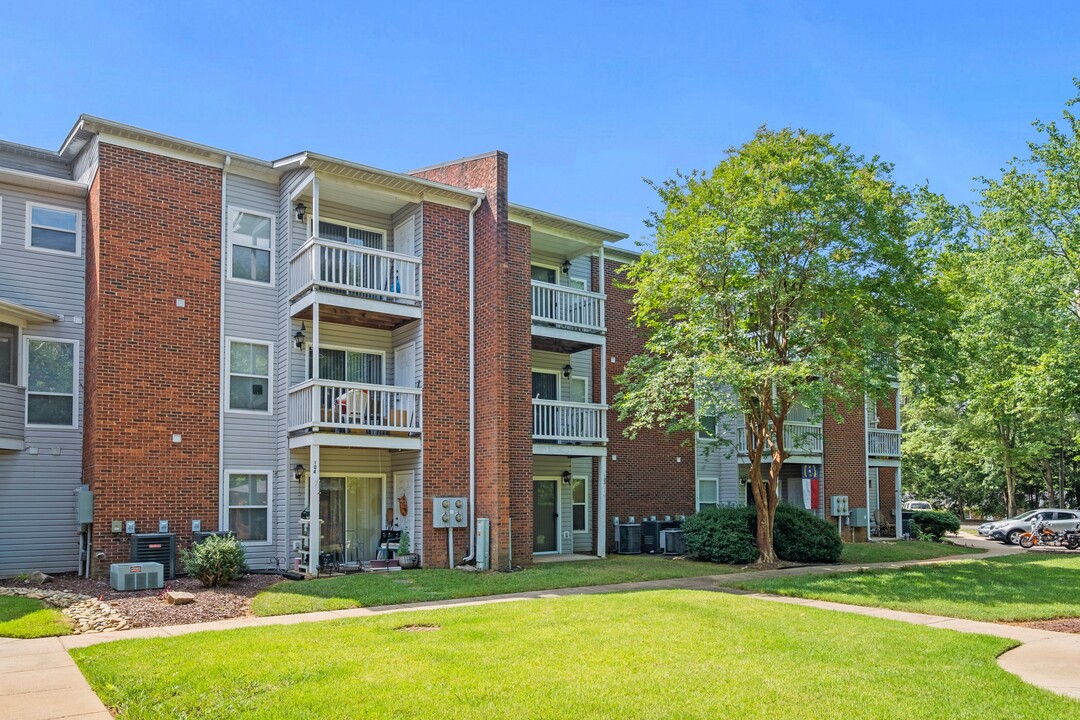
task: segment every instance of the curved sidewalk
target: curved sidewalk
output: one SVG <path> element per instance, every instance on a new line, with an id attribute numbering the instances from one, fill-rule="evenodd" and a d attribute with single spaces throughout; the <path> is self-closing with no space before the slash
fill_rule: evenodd
<path id="1" fill-rule="evenodd" d="M 932 627 L 1005 637 L 1024 643 L 999 657 L 1000 666 L 1034 685 L 1080 700 L 1080 676 L 1074 668 L 1080 667 L 1080 636 L 1008 625 L 747 592 L 724 587 L 731 583 L 761 577 L 840 573 L 987 558 L 1016 553 L 1018 549 L 963 535 L 957 543 L 985 549 L 986 554 L 953 556 L 926 560 L 835 566 L 806 566 L 775 570 L 527 592 L 467 599 L 267 617 L 248 617 L 201 624 L 135 629 L 120 632 L 28 640 L 0 639 L 0 718 L 7 720 L 108 720 L 113 717 L 89 687 L 68 653 L 68 649 L 124 639 L 172 637 L 191 633 L 259 626 L 287 625 L 445 607 L 458 607 L 578 595 L 665 589 L 686 589 L 736 593 L 771 602 L 787 603 L 883 618 Z"/>

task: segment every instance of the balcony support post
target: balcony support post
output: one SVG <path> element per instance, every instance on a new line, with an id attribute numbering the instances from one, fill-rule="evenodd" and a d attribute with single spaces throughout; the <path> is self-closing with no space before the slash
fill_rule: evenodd
<path id="1" fill-rule="evenodd" d="M 308 575 L 319 576 L 319 559 L 321 551 L 320 487 L 320 447 L 317 443 L 310 447 L 309 491 L 308 496 L 309 520 L 309 542 Z"/>

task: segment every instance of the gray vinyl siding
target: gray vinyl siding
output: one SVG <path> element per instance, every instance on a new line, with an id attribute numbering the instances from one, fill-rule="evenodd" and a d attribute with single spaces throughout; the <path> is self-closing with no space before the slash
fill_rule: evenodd
<path id="1" fill-rule="evenodd" d="M 570 396 L 570 379 L 562 378 L 562 370 L 568 363 L 572 369 L 571 377 L 583 377 L 588 379 L 587 398 L 592 398 L 592 351 L 588 350 L 571 354 L 534 350 L 532 354 L 532 368 L 539 371 L 549 371 L 558 373 L 559 399 L 568 401 Z"/>
<path id="2" fill-rule="evenodd" d="M 274 285 L 259 285 L 252 283 L 231 281 L 228 277 L 230 267 L 227 236 L 224 245 L 225 300 L 222 315 L 226 344 L 223 349 L 222 392 L 226 406 L 222 429 L 223 457 L 221 503 L 224 523 L 228 523 L 228 474 L 237 471 L 262 471 L 270 474 L 270 543 L 251 543 L 247 545 L 248 561 L 253 568 L 271 568 L 285 555 L 281 533 L 283 529 L 275 519 L 282 514 L 278 509 L 285 501 L 285 485 L 291 476 L 278 443 L 287 407 L 287 389 L 275 381 L 271 370 L 271 412 L 267 414 L 232 412 L 228 410 L 228 338 L 259 341 L 271 345 L 275 369 L 278 357 L 291 351 L 279 332 L 280 285 L 287 280 L 287 258 L 281 258 L 281 248 L 276 248 Z M 238 174 L 229 174 L 226 188 L 226 209 L 248 210 L 277 217 L 279 192 L 277 184 L 264 183 Z"/>
<path id="3" fill-rule="evenodd" d="M 0 184 L 0 298 L 62 317 L 56 322 L 33 324 L 23 330 L 19 361 L 20 368 L 25 366 L 25 340 L 27 336 L 78 341 L 79 380 L 75 400 L 75 428 L 25 427 L 24 434 L 25 450 L 0 453 L 0 576 L 8 576 L 36 568 L 46 572 L 76 571 L 78 564 L 78 539 L 73 492 L 81 483 L 82 459 L 82 370 L 84 366 L 84 257 L 46 253 L 25 248 L 26 202 L 31 201 L 79 211 L 85 224 L 85 204 L 82 199 L 53 195 Z M 21 404 L 14 409 L 18 423 L 24 422 L 25 411 Z M 85 227 L 81 228 L 84 246 Z"/>
<path id="4" fill-rule="evenodd" d="M 696 477 L 699 482 L 704 479 L 717 480 L 717 500 L 720 505 L 738 504 L 745 501 L 745 492 L 738 480 L 738 460 L 735 449 L 735 428 L 733 423 L 721 420 L 718 424 L 719 439 L 726 442 L 697 439 L 696 445 Z M 695 492 L 696 497 L 698 493 L 697 486 Z"/>
<path id="5" fill-rule="evenodd" d="M 22 443 L 24 438 L 24 415 L 25 391 L 22 387 L 14 385 L 0 384 L 0 440 Z M 6 452 L 0 448 L 0 453 Z"/>
<path id="6" fill-rule="evenodd" d="M 71 178 L 71 167 L 65 162 L 47 150 L 42 150 L 0 141 L 0 167 L 30 173 L 51 177 L 67 179 Z"/>
<path id="7" fill-rule="evenodd" d="M 98 165 L 99 150 L 99 139 L 96 134 L 87 144 L 73 162 L 71 170 L 73 179 L 80 182 L 89 183 L 96 173 Z"/>

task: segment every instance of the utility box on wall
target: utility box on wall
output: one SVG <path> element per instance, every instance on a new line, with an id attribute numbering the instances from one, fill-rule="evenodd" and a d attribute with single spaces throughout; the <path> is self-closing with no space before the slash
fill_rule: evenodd
<path id="1" fill-rule="evenodd" d="M 851 527 L 868 527 L 868 513 L 867 508 L 851 508 L 848 525 Z"/>
<path id="2" fill-rule="evenodd" d="M 844 495 L 833 495 L 831 498 L 831 515 L 834 517 L 844 517 L 849 515 L 848 496 Z"/>
<path id="3" fill-rule="evenodd" d="M 468 526 L 468 502 L 466 497 L 434 497 L 433 502 L 433 528 L 463 528 Z"/>
<path id="4" fill-rule="evenodd" d="M 75 490 L 76 504 L 76 511 L 77 523 L 81 525 L 93 523 L 93 492 L 84 487 Z"/>

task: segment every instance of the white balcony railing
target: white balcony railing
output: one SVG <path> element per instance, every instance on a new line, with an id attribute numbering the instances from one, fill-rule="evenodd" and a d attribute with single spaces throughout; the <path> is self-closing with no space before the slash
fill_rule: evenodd
<path id="1" fill-rule="evenodd" d="M 290 258 L 290 291 L 293 298 L 315 286 L 335 291 L 368 295 L 392 302 L 418 304 L 421 299 L 421 258 L 367 247 L 347 245 L 312 237 Z"/>
<path id="2" fill-rule="evenodd" d="M 784 426 L 784 446 L 786 451 L 793 455 L 818 455 L 822 453 L 823 443 L 823 433 L 822 426 L 818 424 L 795 422 L 787 422 Z M 736 451 L 741 455 L 748 455 L 747 435 L 744 428 L 737 428 L 736 433 Z"/>
<path id="3" fill-rule="evenodd" d="M 604 316 L 604 306 L 605 298 L 603 294 L 532 280 L 532 321 L 563 326 L 570 329 L 592 333 L 601 333 L 605 331 Z"/>
<path id="4" fill-rule="evenodd" d="M 901 454 L 901 432 L 896 430 L 891 430 L 871 429 L 868 434 L 868 454 L 875 457 L 899 458 Z"/>
<path id="5" fill-rule="evenodd" d="M 319 427 L 352 430 L 414 434 L 421 432 L 421 419 L 420 406 L 421 390 L 401 387 L 332 381 L 309 380 L 289 390 L 288 407 L 288 428 L 290 432 Z"/>
<path id="6" fill-rule="evenodd" d="M 606 405 L 533 399 L 533 439 L 537 441 L 557 442 L 562 441 L 594 443 L 606 442 Z"/>

